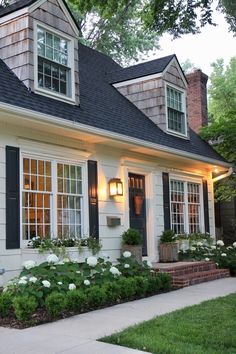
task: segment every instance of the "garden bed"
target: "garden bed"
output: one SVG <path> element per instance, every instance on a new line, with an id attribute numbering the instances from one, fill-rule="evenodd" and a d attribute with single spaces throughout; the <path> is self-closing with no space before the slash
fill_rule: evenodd
<path id="1" fill-rule="evenodd" d="M 24 263 L 24 269 L 18 278 L 13 279 L 4 288 L 0 298 L 0 325 L 2 326 L 22 329 L 33 326 L 82 313 L 106 307 L 128 301 L 134 300 L 171 290 L 171 278 L 168 274 L 152 272 L 149 262 L 138 263 L 130 252 L 126 251 L 114 266 L 108 259 L 98 258 L 94 256 L 88 257 L 84 263 L 72 262 L 67 259 L 63 262 L 54 253 L 48 256 L 47 261 L 37 266 L 32 260 Z"/>

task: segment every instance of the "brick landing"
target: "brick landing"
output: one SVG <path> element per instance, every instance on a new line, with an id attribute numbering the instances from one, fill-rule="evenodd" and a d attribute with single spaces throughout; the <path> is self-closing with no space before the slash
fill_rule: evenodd
<path id="1" fill-rule="evenodd" d="M 229 269 L 217 269 L 215 263 L 211 261 L 199 261 L 197 262 L 187 262 L 165 263 L 159 263 L 153 264 L 153 269 L 157 272 L 166 272 L 172 276 L 172 286 L 177 289 L 178 288 L 182 288 L 191 285 L 199 284 L 200 283 L 228 277 L 230 276 Z"/>

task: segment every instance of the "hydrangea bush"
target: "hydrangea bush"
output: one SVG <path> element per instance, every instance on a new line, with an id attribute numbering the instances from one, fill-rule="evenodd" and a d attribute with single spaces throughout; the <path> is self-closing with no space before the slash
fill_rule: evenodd
<path id="1" fill-rule="evenodd" d="M 232 276 L 236 276 L 236 241 L 230 246 L 225 246 L 223 240 L 219 240 L 214 244 L 207 244 L 203 242 L 199 241 L 193 243 L 191 247 L 187 250 L 183 251 L 179 251 L 179 260 L 197 260 L 214 261 L 219 268 L 228 268 Z"/>
<path id="2" fill-rule="evenodd" d="M 160 275 L 155 275 L 151 269 L 151 264 L 145 261 L 140 264 L 130 252 L 126 251 L 117 261 L 114 265 L 107 256 L 101 257 L 89 256 L 84 263 L 73 262 L 68 259 L 60 260 L 55 254 L 51 254 L 46 258 L 46 262 L 37 265 L 32 261 L 28 261 L 23 264 L 24 268 L 19 277 L 15 278 L 7 283 L 0 297 L 0 317 L 10 313 L 15 315 L 20 321 L 29 321 L 33 313 L 38 309 L 46 311 L 48 315 L 53 317 L 60 316 L 66 311 L 77 313 L 90 310 L 97 307 L 116 303 L 122 301 L 155 293 L 161 290 L 166 290 L 170 289 L 171 278 L 168 274 Z M 73 305 L 73 300 L 82 302 Z M 30 304 L 29 309 L 26 305 L 28 300 Z"/>

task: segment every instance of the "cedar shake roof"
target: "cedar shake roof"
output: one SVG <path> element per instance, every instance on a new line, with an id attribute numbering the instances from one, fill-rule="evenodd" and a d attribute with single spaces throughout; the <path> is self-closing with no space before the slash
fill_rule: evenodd
<path id="1" fill-rule="evenodd" d="M 122 71 L 120 66 L 109 57 L 84 45 L 79 44 L 79 64 L 80 86 L 80 106 L 73 105 L 29 91 L 26 87 L 13 73 L 4 62 L 0 60 L 0 101 L 8 104 L 46 114 L 106 130 L 126 136 L 140 139 L 146 142 L 157 144 L 225 162 L 225 161 L 211 146 L 200 138 L 197 134 L 190 130 L 190 140 L 184 139 L 167 134 L 164 132 L 145 115 L 133 104 L 121 94 L 109 82 L 107 73 Z"/>

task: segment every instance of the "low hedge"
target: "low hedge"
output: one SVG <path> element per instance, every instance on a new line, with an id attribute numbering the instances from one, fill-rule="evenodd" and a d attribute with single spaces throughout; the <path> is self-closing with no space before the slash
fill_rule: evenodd
<path id="1" fill-rule="evenodd" d="M 63 292 L 54 291 L 47 295 L 43 305 L 38 302 L 36 296 L 27 296 L 19 294 L 13 298 L 9 294 L 3 292 L 0 296 L 0 317 L 14 316 L 18 320 L 23 323 L 30 322 L 32 325 L 32 316 L 38 311 L 45 311 L 46 315 L 49 320 L 76 314 L 116 304 L 122 302 L 141 298 L 159 293 L 163 291 L 167 291 L 171 289 L 171 277 L 165 273 L 152 273 L 147 276 L 121 277 L 115 281 L 110 282 L 106 282 L 100 285 L 92 285 L 85 289 L 75 289 Z"/>

